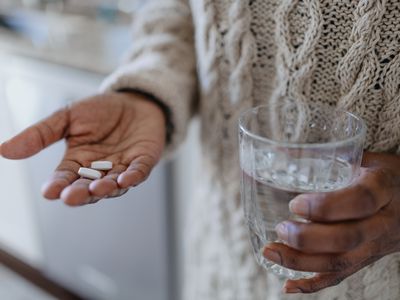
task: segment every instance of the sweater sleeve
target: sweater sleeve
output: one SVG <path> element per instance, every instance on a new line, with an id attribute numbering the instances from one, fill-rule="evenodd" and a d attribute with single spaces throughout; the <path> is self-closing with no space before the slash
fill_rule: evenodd
<path id="1" fill-rule="evenodd" d="M 133 44 L 123 64 L 102 83 L 101 92 L 107 92 L 125 90 L 135 90 L 144 92 L 156 98 L 168 112 L 167 117 L 170 124 L 169 141 L 165 152 L 169 153 L 179 145 L 185 137 L 188 124 L 195 110 L 197 89 L 196 66 L 192 16 L 187 0 L 159 0 L 145 6 L 133 16 Z"/>

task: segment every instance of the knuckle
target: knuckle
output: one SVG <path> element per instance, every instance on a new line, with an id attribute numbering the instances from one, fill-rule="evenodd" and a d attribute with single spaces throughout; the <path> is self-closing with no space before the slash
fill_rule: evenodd
<path id="1" fill-rule="evenodd" d="M 149 172 L 150 170 L 146 167 L 148 166 L 144 165 L 140 164 L 136 170 L 140 175 L 140 179 L 145 180 L 149 176 Z"/>
<path id="2" fill-rule="evenodd" d="M 295 226 L 297 227 L 292 227 L 290 231 L 289 232 L 289 244 L 297 249 L 302 250 L 306 247 L 306 241 L 307 237 L 306 232 L 302 226 Z"/>
<path id="3" fill-rule="evenodd" d="M 380 202 L 384 199 L 384 203 L 377 203 L 381 205 L 379 205 L 376 210 L 379 210 L 382 206 L 386 205 L 392 201 L 395 197 L 398 192 L 399 188 L 399 177 L 392 169 L 384 168 L 375 170 L 376 177 L 375 182 L 375 186 L 378 191 L 379 197 L 382 198 Z"/>
<path id="4" fill-rule="evenodd" d="M 331 212 L 330 202 L 328 197 L 324 196 L 324 197 L 315 200 L 318 200 L 316 201 L 311 201 L 310 206 L 310 215 L 315 218 L 325 220 L 329 220 Z"/>
<path id="5" fill-rule="evenodd" d="M 313 293 L 318 291 L 324 288 L 323 284 L 320 283 L 313 280 L 309 282 L 306 287 L 302 289 L 302 292 L 306 294 Z"/>
<path id="6" fill-rule="evenodd" d="M 348 230 L 343 232 L 340 237 L 339 236 L 336 240 L 337 249 L 343 251 L 351 250 L 355 248 L 361 244 L 363 240 L 363 235 L 361 231 L 362 230 L 355 229 L 353 230 Z"/>
<path id="7" fill-rule="evenodd" d="M 344 278 L 345 277 L 341 276 L 334 275 L 321 281 L 310 281 L 306 288 L 304 288 L 303 293 L 313 293 L 321 290 L 325 288 L 335 286 L 340 284 L 344 279 Z"/>
<path id="8" fill-rule="evenodd" d="M 121 196 L 126 193 L 129 189 L 129 188 L 125 189 L 117 189 L 111 193 L 109 193 L 111 194 L 105 197 L 107 198 L 116 198 Z"/>
<path id="9" fill-rule="evenodd" d="M 375 169 L 372 173 L 372 179 L 375 181 L 378 186 L 381 186 L 386 187 L 391 185 L 392 183 L 393 178 L 395 178 L 395 175 L 394 175 L 392 170 L 385 168 L 381 168 L 379 169 Z"/>
<path id="10" fill-rule="evenodd" d="M 46 147 L 48 139 L 48 134 L 49 134 L 48 130 L 49 128 L 42 123 L 41 123 L 34 127 L 33 128 L 36 132 L 37 137 L 40 144 L 40 148 L 42 148 Z"/>
<path id="11" fill-rule="evenodd" d="M 345 278 L 342 276 L 336 276 L 338 277 L 334 277 L 331 281 L 329 285 L 331 286 L 335 286 L 340 284 Z"/>
<path id="12" fill-rule="evenodd" d="M 153 165 L 149 158 L 143 157 L 142 157 L 139 159 L 132 165 L 134 170 L 139 174 L 140 180 L 146 180 L 149 176 L 152 170 Z"/>
<path id="13" fill-rule="evenodd" d="M 286 257 L 282 257 L 282 265 L 288 268 L 297 270 L 298 268 L 299 270 L 299 262 L 298 257 L 294 256 L 290 256 Z"/>
<path id="14" fill-rule="evenodd" d="M 348 259 L 343 257 L 334 256 L 329 259 L 327 269 L 328 267 L 328 272 L 340 272 L 345 270 L 351 267 L 352 266 L 352 262 Z"/>
<path id="15" fill-rule="evenodd" d="M 357 192 L 362 203 L 363 209 L 365 210 L 372 211 L 376 211 L 378 206 L 377 200 L 375 195 L 370 187 L 366 185 L 362 184 L 361 184 L 357 186 Z"/>

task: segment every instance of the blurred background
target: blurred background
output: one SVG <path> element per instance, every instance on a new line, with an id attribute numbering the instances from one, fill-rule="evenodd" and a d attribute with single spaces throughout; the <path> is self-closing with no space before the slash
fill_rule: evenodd
<path id="1" fill-rule="evenodd" d="M 180 299 L 182 277 L 182 262 L 183 232 L 186 208 L 190 201 L 195 174 L 199 160 L 198 147 L 198 124 L 193 122 L 187 142 L 172 161 L 162 163 L 152 174 L 150 180 L 119 199 L 104 201 L 92 206 L 72 209 L 59 202 L 50 202 L 43 199 L 40 194 L 41 183 L 49 176 L 63 154 L 64 146 L 62 142 L 55 145 L 31 159 L 19 162 L 0 159 L 0 189 L 2 193 L 0 200 L 0 299 L 8 300 L 21 299 L 106 299 L 175 300 Z M 151 0 L 84 0 L 0 0 L 0 141 L 4 141 L 21 130 L 68 103 L 95 93 L 104 77 L 115 69 L 132 41 L 130 34 L 131 16 Z"/>

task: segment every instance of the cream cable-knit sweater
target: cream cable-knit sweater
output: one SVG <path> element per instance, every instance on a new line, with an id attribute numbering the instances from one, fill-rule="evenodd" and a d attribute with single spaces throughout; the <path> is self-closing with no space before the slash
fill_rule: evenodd
<path id="1" fill-rule="evenodd" d="M 395 0 L 158 0 L 135 16 L 135 39 L 127 62 L 105 81 L 104 90 L 116 90 L 120 88 L 134 88 L 149 92 L 164 102 L 172 111 L 171 120 L 175 126 L 170 149 L 182 142 L 189 121 L 196 112 L 201 118 L 204 161 L 198 189 L 191 200 L 191 212 L 188 218 L 186 268 L 184 300 L 231 300 L 302 299 L 345 300 L 351 299 L 380 300 L 400 300 L 400 254 L 386 257 L 349 278 L 336 287 L 327 289 L 314 295 L 288 296 L 280 294 L 281 282 L 256 266 L 251 250 L 239 197 L 239 178 L 237 144 L 237 120 L 239 111 L 262 103 L 283 101 L 285 95 L 300 102 L 310 101 L 343 107 L 361 115 L 368 124 L 367 149 L 375 151 L 398 151 L 400 143 L 400 2 Z"/>

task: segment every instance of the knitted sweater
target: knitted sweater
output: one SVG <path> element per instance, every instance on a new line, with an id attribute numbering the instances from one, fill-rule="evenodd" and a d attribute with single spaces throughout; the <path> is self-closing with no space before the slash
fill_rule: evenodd
<path id="1" fill-rule="evenodd" d="M 337 286 L 312 295 L 287 296 L 280 293 L 282 282 L 258 267 L 252 254 L 239 196 L 239 167 L 237 145 L 237 120 L 239 113 L 245 109 L 263 103 L 282 101 L 289 98 L 304 102 L 309 101 L 345 108 L 363 117 L 368 126 L 366 149 L 373 151 L 398 152 L 400 143 L 400 3 L 396 0 L 221 0 L 158 0 L 134 16 L 134 43 L 125 63 L 104 82 L 103 90 L 117 90 L 121 88 L 135 88 L 152 94 L 169 107 L 174 128 L 169 150 L 173 149 L 183 140 L 191 117 L 196 114 L 200 116 L 203 159 L 199 187 L 191 201 L 187 231 L 187 246 L 184 300 L 231 300 L 302 299 L 345 300 L 400 300 L 400 254 L 394 254 L 386 257 L 350 277 Z"/>

